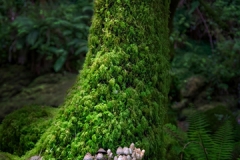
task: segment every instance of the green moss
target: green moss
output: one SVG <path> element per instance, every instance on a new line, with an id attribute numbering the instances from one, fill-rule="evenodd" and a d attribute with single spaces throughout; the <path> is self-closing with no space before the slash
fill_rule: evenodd
<path id="1" fill-rule="evenodd" d="M 146 150 L 145 159 L 159 159 L 163 156 L 162 149 L 162 128 L 165 118 L 169 87 L 169 67 L 168 56 L 169 52 L 168 33 L 168 11 L 169 1 L 159 0 L 132 1 L 126 0 L 95 0 L 94 16 L 92 22 L 89 39 L 89 49 L 83 69 L 75 84 L 66 100 L 62 110 L 53 125 L 49 128 L 48 133 L 43 135 L 36 147 L 32 151 L 25 155 L 26 158 L 41 152 L 45 159 L 57 158 L 55 159 L 82 159 L 84 155 L 88 152 L 94 153 L 99 147 L 108 148 L 115 150 L 119 146 L 127 146 L 133 141 L 136 146 Z"/>
<path id="2" fill-rule="evenodd" d="M 7 153 L 3 152 L 0 152 L 0 160 L 18 160 L 21 158 L 19 157 L 18 156 Z"/>
<path id="3" fill-rule="evenodd" d="M 0 128 L 0 150 L 6 152 L 7 152 L 21 156 L 23 154 L 28 150 L 32 149 L 40 137 L 46 130 L 50 125 L 50 123 L 52 119 L 57 112 L 57 109 L 48 107 L 44 107 L 33 106 L 29 107 L 25 107 L 18 110 L 6 116 L 4 120 L 3 119 L 2 124 Z"/>

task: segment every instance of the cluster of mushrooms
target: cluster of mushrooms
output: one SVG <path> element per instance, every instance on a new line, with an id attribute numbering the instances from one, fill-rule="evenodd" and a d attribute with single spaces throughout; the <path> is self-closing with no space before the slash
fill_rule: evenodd
<path id="1" fill-rule="evenodd" d="M 146 150 L 142 150 L 139 148 L 135 148 L 134 143 L 132 143 L 129 148 L 127 147 L 118 147 L 117 151 L 116 152 L 117 156 L 114 157 L 114 160 L 141 160 L 143 158 L 145 151 Z M 109 148 L 106 152 L 103 148 L 100 148 L 97 152 L 95 156 L 93 156 L 89 153 L 88 153 L 85 155 L 83 160 L 112 160 L 113 158 L 113 154 Z"/>

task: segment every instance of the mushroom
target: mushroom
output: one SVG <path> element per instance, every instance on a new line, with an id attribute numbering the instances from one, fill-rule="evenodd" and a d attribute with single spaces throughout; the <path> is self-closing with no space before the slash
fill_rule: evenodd
<path id="1" fill-rule="evenodd" d="M 39 156 L 33 156 L 28 160 L 41 160 L 43 159 Z"/>
<path id="2" fill-rule="evenodd" d="M 132 154 L 133 152 L 133 151 L 130 147 L 129 149 L 129 154 Z"/>
<path id="3" fill-rule="evenodd" d="M 93 156 L 89 153 L 87 153 L 84 157 L 84 159 L 82 160 L 93 160 Z"/>
<path id="4" fill-rule="evenodd" d="M 98 153 L 96 156 L 96 160 L 103 160 L 103 154 L 102 153 Z"/>
<path id="5" fill-rule="evenodd" d="M 107 154 L 107 152 L 102 148 L 101 148 L 96 152 L 98 153 Z"/>
<path id="6" fill-rule="evenodd" d="M 124 154 L 123 153 L 123 151 L 122 147 L 118 147 L 116 153 L 118 155 Z"/>
<path id="7" fill-rule="evenodd" d="M 142 150 L 141 153 L 142 158 L 143 157 L 145 152 L 145 150 Z"/>
<path id="8" fill-rule="evenodd" d="M 130 148 L 133 152 L 135 148 L 135 147 L 134 143 L 131 143 Z"/>
<path id="9" fill-rule="evenodd" d="M 130 154 L 129 149 L 130 148 L 124 147 L 123 150 L 123 154 L 127 155 Z"/>
<path id="10" fill-rule="evenodd" d="M 114 158 L 113 157 L 113 153 L 111 153 L 108 155 L 108 159 Z"/>
<path id="11" fill-rule="evenodd" d="M 136 153 L 136 159 L 139 160 L 141 159 L 141 155 L 138 153 Z"/>
<path id="12" fill-rule="evenodd" d="M 135 150 L 132 154 L 132 157 L 135 158 L 136 158 L 136 154 Z"/>
<path id="13" fill-rule="evenodd" d="M 132 160 L 130 155 L 127 155 L 126 159 L 127 157 L 127 160 Z"/>
<path id="14" fill-rule="evenodd" d="M 107 151 L 108 156 L 111 152 L 111 150 L 109 148 Z"/>
<path id="15" fill-rule="evenodd" d="M 122 160 L 127 160 L 127 159 L 126 155 L 123 155 Z"/>
<path id="16" fill-rule="evenodd" d="M 120 155 L 117 160 L 123 160 L 123 159 L 122 155 Z"/>

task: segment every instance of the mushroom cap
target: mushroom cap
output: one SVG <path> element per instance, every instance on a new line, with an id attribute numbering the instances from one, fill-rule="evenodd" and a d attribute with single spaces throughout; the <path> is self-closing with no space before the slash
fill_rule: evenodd
<path id="1" fill-rule="evenodd" d="M 129 149 L 129 153 L 132 154 L 133 152 L 133 151 L 130 147 Z"/>
<path id="2" fill-rule="evenodd" d="M 125 147 L 123 149 L 123 153 L 126 155 L 130 154 L 129 148 Z"/>
<path id="3" fill-rule="evenodd" d="M 131 160 L 131 156 L 129 155 L 127 155 L 127 160 Z"/>
<path id="4" fill-rule="evenodd" d="M 113 158 L 113 153 L 111 153 L 109 154 L 108 155 L 109 158 Z"/>
<path id="5" fill-rule="evenodd" d="M 90 153 L 87 153 L 84 157 L 84 159 L 82 160 L 93 160 L 93 158 Z"/>
<path id="6" fill-rule="evenodd" d="M 96 152 L 98 153 L 107 154 L 107 152 L 102 148 L 98 148 L 100 149 Z"/>
<path id="7" fill-rule="evenodd" d="M 123 155 L 122 160 L 127 160 L 127 156 Z"/>
<path id="8" fill-rule="evenodd" d="M 98 153 L 96 156 L 96 159 L 98 160 L 102 160 L 103 158 L 103 154 L 102 153 Z"/>
<path id="9" fill-rule="evenodd" d="M 123 150 L 122 147 L 118 147 L 116 153 L 116 154 L 121 155 L 119 154 L 123 154 Z"/>
<path id="10" fill-rule="evenodd" d="M 131 143 L 130 147 L 132 150 L 132 152 L 135 148 L 135 147 L 134 143 Z"/>
<path id="11" fill-rule="evenodd" d="M 141 149 L 140 148 L 136 148 L 135 151 L 137 153 L 141 153 Z"/>
<path id="12" fill-rule="evenodd" d="M 144 155 L 145 151 L 146 150 L 142 150 L 141 153 L 142 157 Z"/>
<path id="13" fill-rule="evenodd" d="M 109 148 L 107 151 L 107 154 L 110 154 L 111 152 L 111 150 Z"/>
<path id="14" fill-rule="evenodd" d="M 31 156 L 29 160 L 41 160 L 43 159 L 39 156 L 32 156 L 32 158 Z"/>
<path id="15" fill-rule="evenodd" d="M 123 160 L 123 157 L 120 155 L 117 160 Z"/>

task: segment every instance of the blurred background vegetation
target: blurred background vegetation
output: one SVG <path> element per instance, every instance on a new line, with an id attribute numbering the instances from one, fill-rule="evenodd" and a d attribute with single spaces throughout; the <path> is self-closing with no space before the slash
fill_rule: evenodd
<path id="1" fill-rule="evenodd" d="M 91 1 L 71 0 L 63 0 L 59 1 L 53 0 L 40 0 L 36 1 L 26 0 L 4 0 L 0 2 L 0 23 L 2 24 L 0 30 L 0 42 L 1 46 L 0 61 L 1 66 L 7 63 L 25 65 L 38 74 L 48 71 L 52 69 L 57 72 L 61 70 L 61 69 L 69 71 L 77 71 L 81 65 L 86 52 L 87 52 L 87 41 L 88 31 L 91 24 L 90 20 L 93 13 Z"/>
<path id="2" fill-rule="evenodd" d="M 172 84 L 169 96 L 170 101 L 169 106 L 169 118 L 165 129 L 169 134 L 164 138 L 167 140 L 166 147 L 166 159 L 180 159 L 184 155 L 190 159 L 195 159 L 202 154 L 194 155 L 195 150 L 191 148 L 187 150 L 185 145 L 190 141 L 184 136 L 178 136 L 186 133 L 190 125 L 189 121 L 194 123 L 194 118 L 188 119 L 194 111 L 203 111 L 207 120 L 200 124 L 200 128 L 207 128 L 208 132 L 201 133 L 210 136 L 214 135 L 217 130 L 225 126 L 232 135 L 230 139 L 235 141 L 228 148 L 232 148 L 231 153 L 232 160 L 239 158 L 240 150 L 240 137 L 239 132 L 240 116 L 239 112 L 240 104 L 240 0 L 172 0 L 173 3 L 178 3 L 175 13 L 171 21 L 172 25 L 170 37 L 171 45 L 172 49 L 171 53 L 171 66 Z M 91 18 L 93 14 L 93 4 L 92 0 L 2 0 L 0 3 L 0 67 L 0 81 L 2 84 L 2 88 L 6 87 L 9 80 L 1 77 L 7 77 L 3 74 L 13 72 L 8 70 L 10 65 L 16 68 L 23 67 L 32 73 L 34 78 L 50 73 L 56 74 L 69 72 L 77 74 L 81 67 L 88 49 L 87 45 L 88 31 L 91 24 Z M 11 87 L 0 91 L 0 101 L 6 102 L 16 94 L 26 92 L 25 86 L 31 86 L 29 81 L 23 88 Z M 18 142 L 12 142 L 14 147 L 9 146 L 0 148 L 0 150 L 21 155 L 27 148 L 21 149 L 21 153 L 13 150 Z M 21 82 L 21 77 L 18 71 L 13 77 L 14 83 Z M 17 93 L 5 94 L 7 90 L 19 90 Z M 0 109 L 9 105 L 0 102 Z M 12 125 L 0 125 L 0 130 L 8 130 L 2 128 Z M 48 104 L 46 102 L 42 105 L 52 106 L 56 107 L 57 105 Z M 45 77 L 45 80 L 38 81 L 37 86 L 41 83 L 50 77 Z M 0 133 L 0 138 L 8 135 Z M 13 110 L 5 112 L 10 114 Z M 33 92 L 40 90 L 35 88 Z M 190 133 L 193 133 L 190 126 Z M 21 132 L 16 133 L 20 136 Z"/>

